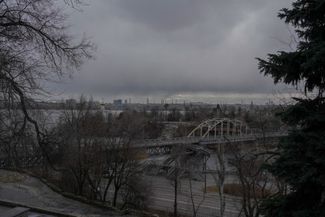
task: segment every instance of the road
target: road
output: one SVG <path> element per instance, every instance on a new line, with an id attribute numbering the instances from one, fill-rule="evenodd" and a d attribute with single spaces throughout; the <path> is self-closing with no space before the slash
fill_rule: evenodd
<path id="1" fill-rule="evenodd" d="M 167 213 L 173 213 L 174 199 L 174 189 L 173 182 L 162 176 L 145 176 L 144 180 L 148 186 L 147 190 L 149 194 L 148 202 L 147 206 L 152 210 L 158 210 Z M 204 182 L 200 181 L 192 181 L 192 193 L 194 200 L 194 206 L 197 211 L 197 217 L 215 217 L 219 216 L 219 212 L 220 204 L 219 195 L 214 192 L 209 192 L 204 195 Z M 180 185 L 178 195 L 178 213 L 190 216 L 193 216 L 193 204 L 191 198 L 190 188 L 190 184 L 188 179 L 180 179 Z M 240 198 L 228 195 L 226 195 L 225 201 L 226 206 L 225 217 L 238 217 L 241 207 Z M 207 175 L 207 186 L 215 186 L 215 183 L 211 175 Z M 235 180 L 229 176 L 226 182 L 232 182 Z M 113 189 L 109 190 L 109 197 L 112 197 Z"/>
<path id="2" fill-rule="evenodd" d="M 174 188 L 172 184 L 172 181 L 160 176 L 147 176 L 146 181 L 151 184 L 151 193 L 149 199 L 149 207 L 153 209 L 165 211 L 173 212 L 174 198 Z M 201 203 L 198 209 L 198 217 L 218 216 L 220 204 L 219 197 L 217 193 L 209 193 L 203 194 L 204 184 L 203 182 L 196 181 L 192 181 L 192 190 L 194 198 L 194 203 L 196 208 Z M 185 180 L 181 180 L 180 191 L 178 197 L 178 212 L 182 214 L 186 214 L 192 217 L 193 209 L 193 205 L 191 201 L 190 186 L 189 181 L 184 179 Z M 237 216 L 240 211 L 240 199 L 232 196 L 226 196 L 226 216 L 228 217 Z M 211 176 L 207 176 L 207 186 L 215 185 L 213 180 Z"/>

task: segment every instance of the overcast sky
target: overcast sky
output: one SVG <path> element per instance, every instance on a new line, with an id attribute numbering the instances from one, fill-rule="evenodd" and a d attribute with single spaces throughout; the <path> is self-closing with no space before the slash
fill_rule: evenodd
<path id="1" fill-rule="evenodd" d="M 186 98 L 205 97 L 224 97 L 239 96 L 239 98 L 262 97 L 272 94 L 277 91 L 285 91 L 283 86 L 275 87 L 271 78 L 266 78 L 258 72 L 256 57 L 265 57 L 267 53 L 289 49 L 290 34 L 287 26 L 276 15 L 281 8 L 290 6 L 292 0 L 121 0 L 91 0 L 87 6 L 82 7 L 83 12 L 69 11 L 71 31 L 76 37 L 83 34 L 88 35 L 97 46 L 94 60 L 86 62 L 79 73 L 75 74 L 71 80 L 66 80 L 63 85 L 53 85 L 56 92 L 70 96 L 83 93 L 101 97 L 105 101 L 115 96 L 152 98 L 167 97 Z"/>

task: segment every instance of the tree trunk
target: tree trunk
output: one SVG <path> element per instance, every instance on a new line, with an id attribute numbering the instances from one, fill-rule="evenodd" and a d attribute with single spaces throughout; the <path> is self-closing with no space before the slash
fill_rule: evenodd
<path id="1" fill-rule="evenodd" d="M 113 204 L 114 207 L 116 207 L 117 201 L 117 199 L 119 188 L 115 188 L 114 191 Z"/>
<path id="2" fill-rule="evenodd" d="M 108 179 L 108 181 L 105 188 L 103 197 L 102 198 L 105 203 L 106 201 L 106 199 L 108 191 L 112 181 L 111 177 L 109 181 Z"/>
<path id="3" fill-rule="evenodd" d="M 178 188 L 178 174 L 175 174 L 174 185 L 174 217 L 177 217 L 177 204 Z"/>

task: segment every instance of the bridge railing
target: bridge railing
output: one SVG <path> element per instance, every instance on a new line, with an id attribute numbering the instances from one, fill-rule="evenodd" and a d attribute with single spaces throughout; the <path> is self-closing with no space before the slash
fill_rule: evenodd
<path id="1" fill-rule="evenodd" d="M 139 140 L 134 142 L 135 146 L 144 145 L 142 144 L 147 144 L 147 146 L 151 144 L 164 144 L 168 145 L 169 144 L 182 143 L 186 142 L 185 143 L 193 142 L 192 143 L 198 142 L 200 138 L 198 137 L 173 137 L 175 138 L 171 138 L 165 139 L 164 138 L 158 139 L 151 139 Z"/>

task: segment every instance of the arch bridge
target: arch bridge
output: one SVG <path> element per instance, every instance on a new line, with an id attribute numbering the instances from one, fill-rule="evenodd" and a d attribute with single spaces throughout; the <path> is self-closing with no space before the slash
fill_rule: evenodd
<path id="1" fill-rule="evenodd" d="M 275 131 L 269 132 L 262 132 L 257 129 L 252 129 L 244 122 L 239 120 L 226 118 L 214 118 L 205 121 L 201 123 L 192 130 L 187 136 L 183 137 L 179 137 L 167 139 L 161 139 L 147 140 L 139 141 L 136 145 L 136 147 L 141 148 L 146 148 L 148 155 L 156 155 L 165 154 L 170 152 L 173 146 L 182 145 L 191 145 L 191 144 L 204 146 L 205 145 L 214 145 L 230 143 L 254 142 L 254 141 L 267 138 L 270 139 L 276 139 L 283 136 L 285 136 L 288 134 L 284 132 Z"/>
<path id="2" fill-rule="evenodd" d="M 213 138 L 215 138 L 225 136 L 231 136 L 252 135 L 254 131 L 250 129 L 247 125 L 247 124 L 242 121 L 236 119 L 222 118 L 213 118 L 215 119 L 210 119 L 203 122 L 199 124 L 196 128 L 191 131 L 187 137 Z"/>

